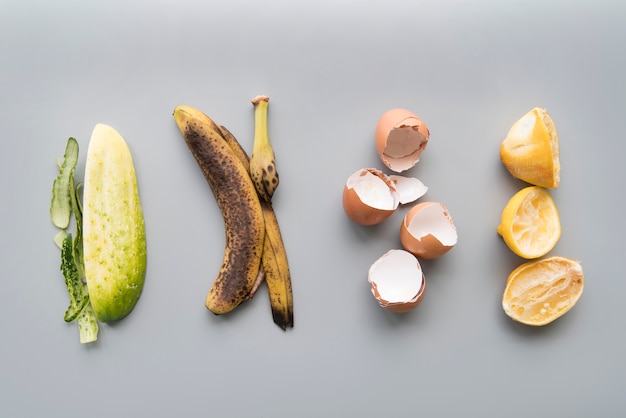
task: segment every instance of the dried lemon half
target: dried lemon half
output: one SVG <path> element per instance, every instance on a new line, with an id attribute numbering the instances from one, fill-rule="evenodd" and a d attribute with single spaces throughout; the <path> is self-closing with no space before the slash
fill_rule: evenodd
<path id="1" fill-rule="evenodd" d="M 517 192 L 508 202 L 501 215 L 501 222 L 497 229 L 498 234 L 502 237 L 507 245 L 515 254 L 527 259 L 533 259 L 543 256 L 553 249 L 561 235 L 561 228 L 559 214 L 555 203 L 549 192 L 544 188 L 536 186 L 529 186 Z"/>
<path id="2" fill-rule="evenodd" d="M 510 275 L 507 281 L 502 300 L 502 305 L 506 314 L 515 321 L 532 326 L 540 326 L 548 324 L 565 314 L 575 305 L 582 295 L 584 284 L 584 277 L 581 262 L 558 256 L 553 256 L 544 259 L 527 262 L 515 269 Z"/>
<path id="3" fill-rule="evenodd" d="M 513 176 L 533 185 L 549 188 L 557 188 L 560 180 L 559 142 L 555 124 L 544 108 L 536 107 L 523 116 L 512 125 L 500 148 L 500 157 L 504 165 Z"/>

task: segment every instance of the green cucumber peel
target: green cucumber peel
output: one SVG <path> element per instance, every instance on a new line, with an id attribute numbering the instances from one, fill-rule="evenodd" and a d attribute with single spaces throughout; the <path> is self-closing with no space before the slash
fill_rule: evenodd
<path id="1" fill-rule="evenodd" d="M 79 195 L 79 190 L 83 183 L 80 183 L 73 188 L 73 179 L 72 182 L 72 191 L 70 194 L 70 200 L 72 212 L 74 213 L 76 228 L 76 236 L 73 247 L 73 255 L 80 278 L 84 280 L 85 276 L 84 267 L 83 246 L 82 219 L 82 208 Z"/>
<path id="2" fill-rule="evenodd" d="M 73 138 L 68 139 L 63 161 L 57 161 L 59 172 L 53 183 L 50 213 L 53 224 L 61 230 L 54 236 L 54 241 L 61 250 L 61 267 L 70 301 L 64 316 L 66 322 L 77 321 L 81 343 L 89 343 L 97 340 L 99 322 L 109 322 L 122 319 L 132 311 L 142 292 L 146 270 L 146 241 L 144 220 L 132 156 L 123 138 L 112 128 L 102 124 L 97 124 L 90 140 L 85 170 L 85 183 L 75 183 L 75 174 L 78 157 L 78 142 Z M 70 234 L 67 230 L 74 214 L 75 234 Z"/>
<path id="3" fill-rule="evenodd" d="M 78 317 L 78 324 L 80 344 L 95 342 L 97 339 L 98 331 L 99 329 L 97 320 L 93 310 L 89 302 L 83 309 Z"/>
<path id="4" fill-rule="evenodd" d="M 57 160 L 59 172 L 53 183 L 52 196 L 50 207 L 50 214 L 52 222 L 58 229 L 64 229 L 68 227 L 70 221 L 71 211 L 71 195 L 74 188 L 73 183 L 73 178 L 78 158 L 78 153 L 79 149 L 76 139 L 70 137 L 67 142 L 62 164 Z"/>
<path id="5" fill-rule="evenodd" d="M 59 172 L 53 183 L 50 211 L 52 223 L 61 230 L 54 236 L 53 241 L 61 251 L 61 267 L 70 301 L 69 305 L 64 314 L 64 320 L 69 323 L 77 321 L 79 332 L 79 339 L 81 344 L 96 342 L 99 329 L 96 317 L 91 305 L 87 286 L 85 282 L 82 229 L 82 208 L 80 196 L 80 190 L 82 183 L 75 185 L 75 172 L 78 159 L 78 144 L 76 140 L 70 137 L 67 143 L 64 158 L 62 163 L 57 160 Z M 66 231 L 69 225 L 72 213 L 74 214 L 76 233 L 75 237 Z"/>
<path id="6" fill-rule="evenodd" d="M 68 233 L 64 238 L 61 251 L 61 270 L 65 279 L 65 283 L 69 294 L 70 303 L 65 313 L 64 318 L 65 322 L 72 322 L 77 319 L 79 315 L 89 301 L 89 296 L 87 290 L 80 277 L 74 258 L 74 248 L 72 235 Z"/>

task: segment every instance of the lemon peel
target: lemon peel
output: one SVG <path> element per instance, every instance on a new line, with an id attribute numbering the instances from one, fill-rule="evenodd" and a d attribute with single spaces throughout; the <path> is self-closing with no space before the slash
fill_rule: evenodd
<path id="1" fill-rule="evenodd" d="M 535 107 L 515 122 L 510 129 L 507 135 L 501 144 L 500 151 L 500 157 L 503 164 L 514 177 L 534 185 L 552 189 L 558 188 L 560 180 L 559 140 L 555 124 L 545 109 L 540 107 Z"/>
<path id="2" fill-rule="evenodd" d="M 560 256 L 553 256 L 527 262 L 519 266 L 509 275 L 502 299 L 502 305 L 506 314 L 515 321 L 532 326 L 542 326 L 554 321 L 572 309 L 581 297 L 584 286 L 584 277 L 582 267 L 579 261 Z"/>
<path id="3" fill-rule="evenodd" d="M 501 217 L 501 222 L 497 229 L 498 234 L 502 237 L 507 245 L 514 253 L 523 258 L 530 259 L 542 257 L 552 250 L 560 238 L 561 234 L 561 227 L 559 214 L 555 202 L 547 189 L 537 186 L 529 186 L 522 189 L 512 196 L 503 210 Z"/>

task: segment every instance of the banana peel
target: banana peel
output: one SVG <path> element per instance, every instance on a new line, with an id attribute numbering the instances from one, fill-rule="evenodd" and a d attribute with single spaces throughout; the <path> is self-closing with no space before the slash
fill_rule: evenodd
<path id="1" fill-rule="evenodd" d="M 227 239 L 224 262 L 207 298 L 207 308 L 215 314 L 223 314 L 229 312 L 243 302 L 252 299 L 263 280 L 267 284 L 273 320 L 283 330 L 293 326 L 293 299 L 290 274 L 287 256 L 277 219 L 269 199 L 258 191 L 250 172 L 251 162 L 246 152 L 234 136 L 226 127 L 216 124 L 211 118 L 194 108 L 187 106 L 177 106 L 174 112 L 174 117 L 184 138 L 195 157 L 209 183 L 224 217 Z M 211 143 L 210 149 L 213 154 L 217 154 L 222 162 L 227 161 L 228 170 L 232 171 L 236 181 L 226 185 L 224 177 L 215 175 L 215 163 L 210 163 L 207 150 L 198 152 L 197 148 L 206 146 L 207 141 Z M 243 212 L 255 214 L 245 222 L 233 218 L 234 207 L 244 208 Z M 233 273 L 235 269 L 233 265 L 237 260 L 246 262 L 245 279 Z M 236 195 L 251 195 L 255 196 L 254 203 L 246 205 L 236 201 Z M 228 239 L 229 235 L 236 236 L 240 245 L 236 248 Z M 218 282 L 222 289 L 229 288 L 228 292 L 219 292 L 214 290 Z M 253 232 L 240 229 L 253 224 Z M 244 247 L 259 257 L 256 263 L 257 257 L 245 252 Z M 261 237 L 256 233 L 260 227 Z M 234 260 L 228 265 L 227 260 Z"/>
<path id="2" fill-rule="evenodd" d="M 288 327 L 293 327 L 293 299 L 290 274 L 286 251 L 284 245 L 277 218 L 270 202 L 262 202 L 262 207 L 266 228 L 266 232 L 263 250 L 262 265 L 265 276 L 265 281 L 268 289 L 273 319 L 274 323 L 284 330 Z"/>

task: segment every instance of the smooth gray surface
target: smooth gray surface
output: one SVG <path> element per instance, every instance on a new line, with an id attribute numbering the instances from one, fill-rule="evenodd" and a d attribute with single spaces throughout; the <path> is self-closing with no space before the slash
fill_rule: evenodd
<path id="1" fill-rule="evenodd" d="M 624 235 L 624 116 L 626 112 L 626 3 L 618 1 L 349 1 L 93 2 L 0 1 L 0 128 L 3 144 L 0 217 L 4 222 L 0 249 L 3 271 L 0 287 L 0 415 L 8 417 L 185 417 L 218 416 L 284 417 L 353 416 L 610 417 L 626 415 Z M 110 124 L 125 137 L 134 155 L 146 221 L 149 257 L 146 288 L 134 312 L 119 325 L 102 326 L 97 344 L 80 346 L 76 326 L 62 322 L 67 299 L 48 213 L 51 184 L 67 137 L 76 136 L 82 148 L 78 175 L 82 175 L 89 136 L 97 121 Z M 259 94 L 270 95 L 270 130 L 282 182 L 273 199 L 291 261 L 295 304 L 295 328 L 283 334 L 272 322 L 264 287 L 253 300 L 226 317 L 213 317 L 204 307 L 204 299 L 221 261 L 224 239 L 221 217 L 207 185 L 170 116 L 178 103 L 196 106 L 231 129 L 250 152 L 254 117 L 249 99 Z M 340 207 L 343 181 L 358 168 L 382 166 L 373 147 L 377 117 L 391 107 L 407 107 L 422 116 L 433 134 L 420 164 L 409 172 L 431 188 L 423 199 L 441 201 L 448 206 L 461 238 L 456 248 L 439 260 L 423 263 L 429 291 L 416 311 L 401 316 L 382 311 L 370 294 L 366 276 L 370 264 L 387 250 L 399 247 L 398 226 L 406 207 L 379 227 L 355 227 Z M 533 329 L 515 324 L 505 316 L 499 304 L 506 277 L 522 260 L 512 255 L 495 232 L 503 205 L 523 184 L 512 179 L 499 162 L 499 145 L 513 121 L 535 106 L 546 106 L 558 127 L 561 143 L 562 183 L 553 194 L 561 213 L 563 236 L 552 253 L 582 260 L 587 283 L 582 299 L 572 311 L 548 327 Z"/>

